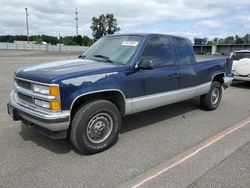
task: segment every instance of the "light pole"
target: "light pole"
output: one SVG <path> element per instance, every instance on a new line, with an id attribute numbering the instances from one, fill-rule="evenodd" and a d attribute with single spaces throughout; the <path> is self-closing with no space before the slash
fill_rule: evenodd
<path id="1" fill-rule="evenodd" d="M 76 23 L 76 36 L 78 36 L 78 14 L 77 7 L 75 12 L 76 18 L 75 16 Z"/>
<path id="2" fill-rule="evenodd" d="M 61 53 L 61 40 L 60 31 L 59 34 L 59 50 Z"/>
<path id="3" fill-rule="evenodd" d="M 27 8 L 25 8 L 26 14 L 26 20 L 27 34 L 27 40 L 29 44 L 29 33 L 28 20 L 28 15 Z"/>

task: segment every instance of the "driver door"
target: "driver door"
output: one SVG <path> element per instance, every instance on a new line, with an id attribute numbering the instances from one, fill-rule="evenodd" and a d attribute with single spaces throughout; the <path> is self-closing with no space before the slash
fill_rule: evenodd
<path id="1" fill-rule="evenodd" d="M 141 56 L 141 60 L 146 59 L 150 59 L 152 62 L 152 69 L 145 69 L 139 66 L 139 70 L 134 75 L 137 81 L 140 81 L 141 86 L 142 86 L 144 94 L 143 96 L 133 98 L 133 106 L 134 112 L 142 111 L 148 109 L 168 104 L 176 100 L 176 96 L 175 92 L 179 89 L 179 70 L 176 64 L 176 60 L 172 46 L 170 41 L 168 37 L 162 36 L 153 37 L 149 38 Z"/>

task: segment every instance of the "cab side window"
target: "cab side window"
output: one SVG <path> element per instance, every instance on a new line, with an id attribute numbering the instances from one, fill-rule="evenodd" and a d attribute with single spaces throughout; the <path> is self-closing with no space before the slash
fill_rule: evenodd
<path id="1" fill-rule="evenodd" d="M 155 68 L 167 66 L 172 65 L 174 65 L 174 56 L 169 39 L 166 37 L 154 37 L 150 38 L 146 45 L 146 46 L 142 54 L 142 58 L 148 58 L 152 60 L 153 66 Z"/>
<path id="2" fill-rule="evenodd" d="M 189 47 L 190 49 L 190 44 L 189 46 L 186 40 L 181 38 L 173 37 L 173 41 L 176 46 L 177 53 L 178 55 L 178 60 L 179 58 L 178 63 L 180 65 L 191 65 L 192 63 L 192 57 L 190 55 L 191 53 Z"/>

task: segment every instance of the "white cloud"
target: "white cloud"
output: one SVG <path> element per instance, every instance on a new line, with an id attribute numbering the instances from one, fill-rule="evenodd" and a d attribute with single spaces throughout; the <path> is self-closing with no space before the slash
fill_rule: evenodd
<path id="1" fill-rule="evenodd" d="M 154 26 L 157 23 L 167 21 L 190 21 L 194 23 L 193 27 L 188 28 L 181 25 L 176 30 L 169 29 L 168 33 L 184 34 L 191 37 L 194 35 L 206 35 L 215 36 L 224 32 L 223 28 L 225 23 L 224 19 L 227 20 L 236 20 L 237 14 L 248 15 L 244 13 L 250 11 L 245 8 L 250 6 L 250 0 L 235 1 L 231 0 L 208 0 L 204 1 L 194 0 L 146 0 L 142 1 L 134 0 L 121 0 L 117 1 L 99 0 L 42 0 L 38 1 L 30 0 L 2 0 L 0 8 L 1 15 L 0 20 L 0 35 L 7 34 L 25 34 L 26 30 L 25 21 L 25 12 L 24 8 L 28 7 L 29 14 L 30 34 L 41 34 L 58 35 L 59 31 L 63 35 L 75 35 L 75 28 L 74 11 L 77 6 L 79 13 L 79 33 L 91 36 L 90 24 L 92 16 L 97 16 L 103 13 L 113 13 L 118 20 L 119 25 L 123 31 L 135 32 L 139 30 L 142 32 L 162 32 L 161 28 L 155 28 L 150 31 L 146 30 L 148 25 Z M 249 21 L 237 19 L 247 28 L 249 28 Z M 218 18 L 226 14 L 222 20 Z"/>
<path id="2" fill-rule="evenodd" d="M 202 20 L 199 24 L 198 22 L 199 25 L 211 28 L 217 28 L 221 26 L 222 25 L 221 22 L 220 22 L 217 20 Z"/>

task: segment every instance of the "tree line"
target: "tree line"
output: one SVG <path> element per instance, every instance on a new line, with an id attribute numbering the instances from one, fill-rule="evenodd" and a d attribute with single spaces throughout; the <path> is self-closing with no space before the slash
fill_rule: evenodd
<path id="1" fill-rule="evenodd" d="M 99 38 L 108 34 L 112 34 L 116 32 L 111 33 L 106 31 L 96 31 L 92 34 L 95 36 L 94 39 L 89 38 L 89 37 L 84 35 L 84 36 L 79 35 L 77 36 L 70 36 L 60 37 L 60 39 L 54 36 L 42 35 L 34 35 L 30 36 L 30 41 L 33 41 L 38 44 L 41 44 L 43 41 L 48 43 L 54 45 L 61 43 L 65 45 L 72 45 L 87 46 L 91 46 L 95 40 Z M 233 36 L 229 36 L 225 38 L 217 38 L 217 37 L 212 40 L 208 40 L 208 38 L 204 38 L 204 42 L 206 45 L 223 44 L 250 44 L 250 34 L 246 34 L 245 36 L 241 37 L 237 35 Z M 12 43 L 15 41 L 27 41 L 27 36 L 25 35 L 2 35 L 4 36 L 0 36 L 0 42 L 8 42 Z"/>
<path id="2" fill-rule="evenodd" d="M 217 38 L 217 37 L 212 40 L 208 40 L 208 38 L 204 38 L 204 43 L 207 45 L 224 44 L 250 44 L 250 34 L 246 34 L 245 36 L 241 37 L 237 35 L 233 36 L 229 36 L 225 38 Z"/>
<path id="3" fill-rule="evenodd" d="M 38 44 L 40 44 L 43 42 L 45 42 L 54 45 L 61 43 L 65 45 L 75 45 L 84 46 L 88 46 L 92 45 L 93 41 L 92 39 L 91 39 L 87 36 L 80 36 L 82 35 L 74 36 L 67 36 L 58 38 L 54 36 L 42 35 L 31 35 L 29 38 L 29 40 Z M 27 36 L 25 35 L 2 35 L 4 36 L 0 36 L 0 42 L 8 42 L 12 43 L 15 41 L 27 41 Z"/>

